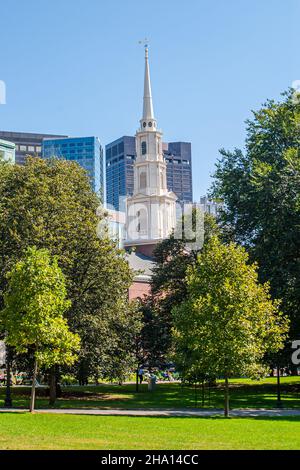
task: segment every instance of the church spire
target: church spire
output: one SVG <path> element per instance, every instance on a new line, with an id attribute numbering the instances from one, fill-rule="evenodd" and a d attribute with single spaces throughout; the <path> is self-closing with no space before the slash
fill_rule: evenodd
<path id="1" fill-rule="evenodd" d="M 133 195 L 127 198 L 126 207 L 126 223 L 127 239 L 124 246 L 136 246 L 145 247 L 144 254 L 149 253 L 149 247 L 154 247 L 156 243 L 162 239 L 167 238 L 176 225 L 176 211 L 175 204 L 176 198 L 175 194 L 169 191 L 167 187 L 166 164 L 163 153 L 162 136 L 162 132 L 157 129 L 153 109 L 148 58 L 148 46 L 145 40 L 145 73 L 144 84 L 143 115 L 140 121 L 141 126 L 136 133 L 136 158 L 134 164 L 134 184 Z"/>
<path id="2" fill-rule="evenodd" d="M 149 65 L 148 56 L 148 46 L 146 43 L 145 48 L 145 66 L 144 87 L 143 108 L 143 115 L 142 119 L 149 120 L 154 119 L 153 105 L 152 100 L 151 86 L 150 77 Z"/>

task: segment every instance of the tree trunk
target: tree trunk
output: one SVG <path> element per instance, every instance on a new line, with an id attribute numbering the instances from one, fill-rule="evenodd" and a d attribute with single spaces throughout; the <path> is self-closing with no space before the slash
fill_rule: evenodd
<path id="1" fill-rule="evenodd" d="M 49 379 L 49 405 L 54 405 L 56 400 L 56 367 L 54 366 L 52 366 L 50 370 Z"/>
<path id="2" fill-rule="evenodd" d="M 292 364 L 290 366 L 290 371 L 292 376 L 298 376 L 298 365 Z"/>
<path id="3" fill-rule="evenodd" d="M 36 384 L 37 372 L 38 368 L 37 359 L 35 358 L 33 374 L 32 383 L 31 393 L 30 404 L 30 410 L 28 410 L 32 413 L 34 412 L 35 404 L 35 398 Z"/>
<path id="4" fill-rule="evenodd" d="M 11 358 L 9 346 L 6 345 L 6 394 L 5 398 L 4 405 L 7 409 L 12 407 L 11 390 Z"/>
<path id="5" fill-rule="evenodd" d="M 277 365 L 277 407 L 281 407 L 281 397 L 280 380 L 280 367 L 281 366 Z"/>
<path id="6" fill-rule="evenodd" d="M 228 378 L 226 374 L 225 379 L 225 394 L 224 411 L 224 415 L 225 417 L 229 417 L 229 387 Z"/>

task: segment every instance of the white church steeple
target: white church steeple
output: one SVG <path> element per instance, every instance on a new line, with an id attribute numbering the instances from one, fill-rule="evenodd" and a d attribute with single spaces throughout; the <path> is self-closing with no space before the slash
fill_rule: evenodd
<path id="1" fill-rule="evenodd" d="M 153 105 L 152 95 L 151 88 L 150 71 L 149 64 L 149 57 L 148 46 L 146 43 L 145 48 L 145 61 L 144 84 L 143 107 L 142 119 L 140 121 L 141 127 L 142 129 L 155 130 L 156 128 L 156 121 L 154 116 Z"/>
<path id="2" fill-rule="evenodd" d="M 151 89 L 149 63 L 148 45 L 145 45 L 145 66 L 144 85 L 143 108 L 143 115 L 140 121 L 140 128 L 136 134 L 136 160 L 134 166 L 134 189 L 132 197 L 127 198 L 127 238 L 125 246 L 155 244 L 167 237 L 175 226 L 176 220 L 175 202 L 177 198 L 175 194 L 168 191 L 167 187 L 166 172 L 166 164 L 163 153 L 162 144 L 162 135 L 161 131 L 157 130 L 157 124 L 154 115 Z"/>
<path id="3" fill-rule="evenodd" d="M 153 106 L 151 89 L 150 72 L 149 68 L 148 49 L 148 45 L 146 45 L 145 48 L 145 64 L 144 85 L 143 110 L 142 120 L 153 120 L 154 118 Z"/>

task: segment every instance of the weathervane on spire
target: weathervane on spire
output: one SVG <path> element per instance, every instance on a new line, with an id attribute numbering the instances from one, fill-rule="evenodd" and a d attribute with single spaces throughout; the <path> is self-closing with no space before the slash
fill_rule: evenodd
<path id="1" fill-rule="evenodd" d="M 149 42 L 148 38 L 144 38 L 144 39 L 139 41 L 139 44 L 143 44 L 144 47 L 146 52 L 148 52 L 148 48 Z"/>

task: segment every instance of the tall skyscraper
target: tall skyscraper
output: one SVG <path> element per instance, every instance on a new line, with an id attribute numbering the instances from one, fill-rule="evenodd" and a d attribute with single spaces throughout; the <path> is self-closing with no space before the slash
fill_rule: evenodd
<path id="1" fill-rule="evenodd" d="M 0 131 L 0 139 L 8 140 L 16 145 L 15 158 L 15 164 L 24 164 L 25 162 L 26 156 L 41 157 L 42 155 L 42 142 L 44 138 L 62 137 L 66 137 L 68 136 L 54 135 L 48 134 L 28 133 L 22 132 Z"/>
<path id="2" fill-rule="evenodd" d="M 134 182 L 133 195 L 128 197 L 126 201 L 126 240 L 124 244 L 125 248 L 132 247 L 145 255 L 151 255 L 153 249 L 158 242 L 166 238 L 174 228 L 176 223 L 176 214 L 175 203 L 177 198 L 175 194 L 167 189 L 166 161 L 163 154 L 162 133 L 157 127 L 157 122 L 154 115 L 150 79 L 148 56 L 148 46 L 145 45 L 145 64 L 143 110 L 140 127 L 136 134 L 136 158 L 133 166 L 134 174 Z"/>
<path id="3" fill-rule="evenodd" d="M 119 199 L 133 194 L 134 181 L 133 180 L 133 165 L 136 158 L 136 144 L 134 136 L 124 136 L 106 145 L 106 202 L 117 210 L 123 210 L 119 203 Z M 193 201 L 192 179 L 192 166 L 191 143 L 187 142 L 171 142 L 167 143 L 163 143 L 163 152 L 167 165 L 167 185 L 168 189 L 176 194 L 179 202 L 190 203 Z"/>
<path id="4" fill-rule="evenodd" d="M 191 203 L 193 200 L 192 175 L 192 166 L 191 143 L 187 142 L 172 142 L 164 144 L 164 155 L 167 165 L 167 188 L 175 193 L 180 203 Z"/>
<path id="5" fill-rule="evenodd" d="M 106 202 L 108 206 L 114 207 L 116 211 L 125 210 L 125 206 L 120 201 L 120 197 L 124 202 L 125 196 L 133 194 L 134 182 L 134 172 L 133 167 L 136 156 L 136 150 L 135 137 L 131 136 L 124 136 L 105 146 L 106 148 Z"/>
<path id="6" fill-rule="evenodd" d="M 12 142 L 7 141 L 3 140 L 0 140 L 0 159 L 11 163 L 15 163 L 15 144 Z"/>
<path id="7" fill-rule="evenodd" d="M 100 192 L 100 196 L 103 198 L 104 179 L 103 170 L 103 150 L 98 138 L 94 136 L 89 137 L 77 137 L 44 139 L 42 143 L 42 154 L 43 158 L 48 158 L 55 157 L 77 162 L 79 164 L 88 172 L 91 182 L 92 187 L 95 192 Z"/>

